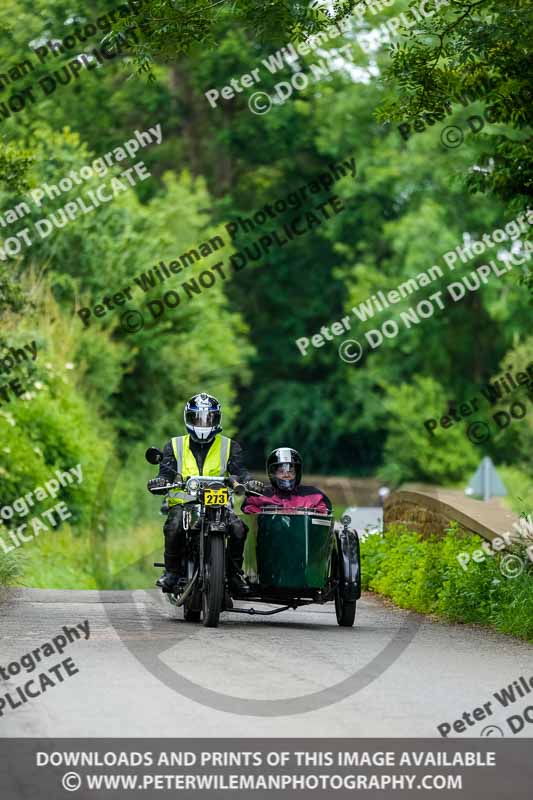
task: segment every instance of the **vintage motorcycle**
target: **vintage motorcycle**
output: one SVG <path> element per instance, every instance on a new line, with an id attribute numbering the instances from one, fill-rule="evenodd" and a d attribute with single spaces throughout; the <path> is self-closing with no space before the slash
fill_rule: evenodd
<path id="1" fill-rule="evenodd" d="M 203 621 L 205 627 L 217 627 L 221 612 L 268 616 L 309 604 L 334 601 L 337 621 L 340 626 L 350 627 L 354 624 L 357 602 L 361 594 L 360 548 L 357 532 L 349 529 L 349 517 L 343 517 L 340 526 L 331 515 L 317 513 L 310 509 L 289 509 L 266 505 L 260 514 L 246 516 L 251 528 L 248 534 L 244 554 L 244 573 L 251 590 L 246 599 L 281 607 L 268 610 L 234 607 L 231 598 L 240 599 L 230 591 L 227 576 L 226 542 L 229 532 L 235 497 L 250 493 L 245 486 L 225 477 L 192 476 L 185 479 L 177 474 L 174 483 L 151 491 L 155 494 L 163 494 L 174 488 L 184 490 L 190 499 L 184 505 L 184 528 L 186 539 L 183 574 L 173 594 L 167 594 L 169 602 L 176 607 L 183 607 L 184 619 L 191 622 Z M 163 456 L 157 448 L 148 448 L 146 458 L 149 463 L 158 464 Z"/>

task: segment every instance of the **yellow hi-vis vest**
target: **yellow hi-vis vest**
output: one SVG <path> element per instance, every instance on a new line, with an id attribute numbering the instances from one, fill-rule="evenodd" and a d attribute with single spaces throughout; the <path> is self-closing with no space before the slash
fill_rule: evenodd
<path id="1" fill-rule="evenodd" d="M 212 442 L 204 462 L 202 472 L 200 472 L 194 455 L 190 447 L 190 435 L 175 437 L 171 440 L 174 454 L 177 464 L 177 471 L 185 478 L 200 474 L 206 476 L 226 476 L 231 442 L 230 438 L 217 434 Z M 171 490 L 168 494 L 167 504 L 171 506 L 181 503 L 192 501 L 196 499 L 181 490 Z"/>

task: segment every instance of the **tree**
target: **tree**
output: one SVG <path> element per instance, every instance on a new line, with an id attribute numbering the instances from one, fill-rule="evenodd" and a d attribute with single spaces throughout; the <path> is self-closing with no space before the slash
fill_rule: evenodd
<path id="1" fill-rule="evenodd" d="M 357 6 L 365 6 L 364 0 L 348 0 L 334 2 L 331 12 L 328 4 L 306 0 L 271 0 L 265 3 L 258 3 L 253 0 L 186 0 L 177 4 L 170 0 L 139 0 L 138 9 L 115 26 L 115 33 L 127 33 L 133 30 L 141 17 L 141 32 L 138 36 L 139 41 L 130 44 L 140 70 L 149 68 L 155 59 L 174 61 L 184 54 L 198 54 L 207 47 L 213 49 L 220 45 L 225 25 L 245 31 L 252 40 L 272 45 L 276 43 L 283 44 L 291 40 L 302 40 L 349 16 Z"/>
<path id="2" fill-rule="evenodd" d="M 435 13 L 413 28 L 400 30 L 405 39 L 391 46 L 391 65 L 386 74 L 391 92 L 378 114 L 381 121 L 421 121 L 442 111 L 443 104 L 464 95 L 485 100 L 487 121 L 497 125 L 482 135 L 484 151 L 477 161 L 478 168 L 465 170 L 466 185 L 474 192 L 491 192 L 506 200 L 515 198 L 524 207 L 533 193 L 533 155 L 531 147 L 531 125 L 533 121 L 532 58 L 530 47 L 533 36 L 532 0 L 476 0 L 450 0 L 444 5 L 437 0 Z"/>

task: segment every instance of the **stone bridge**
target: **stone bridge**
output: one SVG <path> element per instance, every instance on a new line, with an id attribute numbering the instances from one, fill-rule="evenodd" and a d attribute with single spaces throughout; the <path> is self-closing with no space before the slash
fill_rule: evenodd
<path id="1" fill-rule="evenodd" d="M 455 521 L 466 531 L 476 534 L 489 541 L 505 533 L 515 531 L 513 524 L 518 522 L 520 516 L 503 507 L 500 500 L 496 499 L 484 502 L 467 497 L 462 491 L 428 486 L 406 485 L 390 495 L 384 506 L 384 526 L 388 527 L 393 524 L 403 524 L 424 535 L 443 533 L 449 526 L 450 521 Z"/>

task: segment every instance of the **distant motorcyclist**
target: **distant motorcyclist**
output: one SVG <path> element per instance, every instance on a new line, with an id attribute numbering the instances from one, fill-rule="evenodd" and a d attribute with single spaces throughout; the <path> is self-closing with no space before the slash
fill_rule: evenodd
<path id="1" fill-rule="evenodd" d="M 301 485 L 302 471 L 302 460 L 300 455 L 295 449 L 282 447 L 274 450 L 267 458 L 266 469 L 272 487 L 264 488 L 259 493 L 247 496 L 241 510 L 247 513 L 260 513 L 263 508 L 270 505 L 294 509 L 308 508 L 324 514 L 331 513 L 332 505 L 328 497 L 318 488 L 306 485 Z"/>
<path id="2" fill-rule="evenodd" d="M 195 475 L 231 477 L 253 489 L 256 485 L 244 465 L 242 448 L 237 442 L 221 435 L 221 406 L 217 399 L 205 393 L 201 393 L 192 397 L 186 404 L 184 410 L 184 421 L 188 434 L 172 438 L 164 447 L 158 477 L 148 482 L 148 490 L 161 488 L 174 482 L 177 473 L 185 478 Z M 183 490 L 170 490 L 167 494 L 168 515 L 164 525 L 165 549 L 164 554 L 165 572 L 156 583 L 165 592 L 173 592 L 180 577 L 180 568 L 184 550 L 183 505 L 191 501 Z M 243 554 L 248 527 L 232 512 L 232 522 L 228 546 L 228 569 L 231 587 L 235 592 L 246 593 L 251 589 L 243 577 L 242 568 Z"/>

